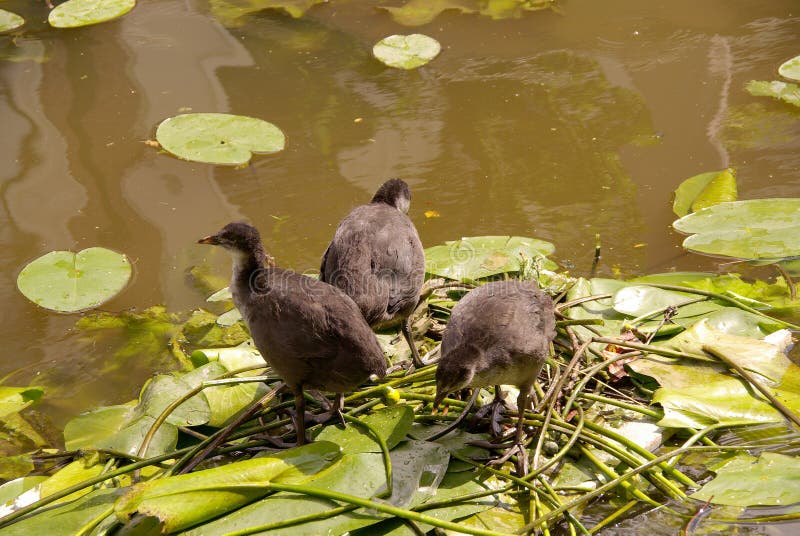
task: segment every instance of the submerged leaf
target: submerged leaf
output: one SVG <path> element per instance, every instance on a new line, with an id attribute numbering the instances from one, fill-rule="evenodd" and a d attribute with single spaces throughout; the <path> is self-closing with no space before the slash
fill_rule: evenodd
<path id="1" fill-rule="evenodd" d="M 673 212 L 680 217 L 699 210 L 722 202 L 733 201 L 737 200 L 737 188 L 734 169 L 729 168 L 725 170 L 699 174 L 683 181 L 675 191 L 675 199 L 673 205 Z"/>
<path id="2" fill-rule="evenodd" d="M 136 4 L 135 0 L 69 0 L 52 9 L 48 17 L 48 21 L 51 26 L 58 28 L 69 28 L 80 27 L 105 22 L 119 17 L 130 11 Z"/>
<path id="3" fill-rule="evenodd" d="M 374 45 L 373 54 L 376 58 L 387 66 L 409 70 L 417 68 L 428 63 L 440 53 L 441 47 L 437 40 L 422 34 L 413 34 L 409 35 L 392 35 L 385 38 Z"/>
<path id="4" fill-rule="evenodd" d="M 168 118 L 159 124 L 155 135 L 163 149 L 180 158 L 187 160 L 215 164 L 227 164 L 238 165 L 248 163 L 254 153 L 271 153 L 283 150 L 285 143 L 285 136 L 277 126 L 260 119 L 243 116 L 219 113 L 191 113 Z"/>
<path id="5" fill-rule="evenodd" d="M 41 387 L 12 387 L 0 386 L 0 418 L 4 417 L 9 414 L 19 412 L 40 399 L 43 395 L 44 391 Z"/>
<path id="6" fill-rule="evenodd" d="M 91 247 L 76 253 L 69 251 L 53 251 L 38 258 L 27 265 L 20 273 L 17 279 L 17 287 L 29 300 L 45 308 L 60 312 L 76 312 L 99 306 L 119 293 L 127 284 L 131 276 L 132 268 L 126 256 L 111 250 L 99 247 Z"/>
<path id="7" fill-rule="evenodd" d="M 765 96 L 774 98 L 795 106 L 800 106 L 800 87 L 796 84 L 777 81 L 759 81 L 751 80 L 746 86 L 747 91 L 754 96 Z"/>
<path id="8" fill-rule="evenodd" d="M 717 476 L 692 495 L 693 498 L 703 501 L 709 500 L 714 504 L 736 506 L 786 506 L 800 502 L 800 464 L 796 457 L 770 452 L 764 452 L 757 458 L 745 453 L 740 454 L 727 463 L 720 469 L 716 470 Z"/>

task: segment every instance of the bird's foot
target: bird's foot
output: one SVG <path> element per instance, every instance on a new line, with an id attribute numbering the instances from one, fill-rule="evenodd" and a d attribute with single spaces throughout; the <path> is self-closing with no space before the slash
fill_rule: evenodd
<path id="1" fill-rule="evenodd" d="M 506 402 L 500 397 L 496 397 L 493 401 L 477 410 L 473 418 L 474 422 L 478 422 L 488 417 L 491 435 L 496 438 L 502 437 L 504 434 L 502 423 L 504 411 L 509 407 Z"/>

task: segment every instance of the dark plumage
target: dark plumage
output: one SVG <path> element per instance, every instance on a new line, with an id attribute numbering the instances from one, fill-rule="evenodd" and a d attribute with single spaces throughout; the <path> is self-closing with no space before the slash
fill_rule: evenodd
<path id="1" fill-rule="evenodd" d="M 340 288 L 355 301 L 369 325 L 375 329 L 391 328 L 399 324 L 412 352 L 414 363 L 420 367 L 421 361 L 410 332 L 409 317 L 417 305 L 424 280 L 425 265 L 423 249 L 416 228 L 406 214 L 410 204 L 410 192 L 406 183 L 399 179 L 390 179 L 379 188 L 369 204 L 356 207 L 340 222 L 321 262 L 320 279 Z"/>
<path id="2" fill-rule="evenodd" d="M 329 284 L 276 267 L 264 267 L 268 258 L 256 229 L 246 223 L 230 223 L 214 235 L 201 239 L 199 243 L 222 246 L 233 256 L 231 287 L 234 302 L 245 320 L 257 348 L 295 395 L 297 439 L 299 444 L 305 443 L 304 406 L 303 388 L 316 389 L 338 393 L 336 409 L 341 409 L 342 393 L 354 389 L 372 375 L 385 376 L 386 361 L 375 336 L 351 298 Z"/>
<path id="3" fill-rule="evenodd" d="M 455 305 L 443 336 L 441 348 L 442 356 L 436 372 L 437 391 L 434 403 L 435 408 L 451 392 L 468 387 L 479 388 L 492 385 L 509 384 L 518 386 L 520 390 L 518 401 L 519 418 L 516 440 L 517 446 L 522 442 L 522 416 L 534 383 L 549 352 L 549 346 L 555 335 L 554 305 L 552 299 L 533 282 L 511 281 L 499 281 L 486 284 L 470 292 Z"/>

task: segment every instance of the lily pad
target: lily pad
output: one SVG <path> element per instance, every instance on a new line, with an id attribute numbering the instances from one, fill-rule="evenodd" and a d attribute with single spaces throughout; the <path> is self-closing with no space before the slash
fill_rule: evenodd
<path id="1" fill-rule="evenodd" d="M 254 153 L 273 153 L 283 150 L 285 143 L 285 135 L 277 126 L 260 119 L 243 116 L 219 113 L 191 113 L 169 118 L 160 123 L 157 129 L 156 138 L 163 149 L 182 159 L 205 163 L 239 165 L 248 163 Z"/>
<path id="2" fill-rule="evenodd" d="M 25 22 L 24 18 L 12 12 L 6 10 L 0 9 L 0 33 L 13 30 L 22 26 Z"/>
<path id="3" fill-rule="evenodd" d="M 745 453 L 741 453 L 729 461 L 721 468 L 716 470 L 717 476 L 691 496 L 702 501 L 711 500 L 714 504 L 734 506 L 784 506 L 800 502 L 800 466 L 796 457 L 770 452 L 764 452 L 757 458 Z"/>
<path id="4" fill-rule="evenodd" d="M 792 79 L 790 80 L 800 81 L 800 56 L 797 56 L 789 60 L 788 60 L 781 65 L 778 70 L 779 74 L 785 78 Z"/>
<path id="5" fill-rule="evenodd" d="M 136 4 L 135 0 L 69 0 L 57 6 L 49 13 L 48 20 L 50 25 L 57 28 L 70 28 L 86 26 L 105 22 L 119 17 L 129 12 Z"/>
<path id="6" fill-rule="evenodd" d="M 683 217 L 673 223 L 673 227 L 680 232 L 693 235 L 684 240 L 683 247 L 701 253 L 742 259 L 759 260 L 779 260 L 800 257 L 800 198 L 772 198 L 721 203 L 701 210 Z"/>
<path id="7" fill-rule="evenodd" d="M 117 295 L 127 284 L 133 271 L 126 255 L 100 247 L 92 247 L 76 253 L 69 251 L 53 251 L 29 263 L 20 273 L 17 279 L 17 287 L 28 299 L 40 306 L 54 311 L 72 313 L 96 307 Z"/>
<path id="8" fill-rule="evenodd" d="M 413 411 L 409 406 L 401 404 L 379 410 L 360 419 L 379 433 L 390 449 L 406 436 L 411 427 L 413 420 Z M 342 429 L 334 425 L 327 426 L 316 436 L 315 441 L 328 441 L 339 444 L 345 453 L 352 454 L 366 452 L 380 452 L 380 447 L 369 432 L 363 427 L 349 423 Z"/>
<path id="9" fill-rule="evenodd" d="M 746 89 L 752 96 L 765 96 L 774 98 L 796 106 L 800 106 L 800 85 L 778 81 L 758 81 L 752 80 L 746 85 Z"/>
<path id="10" fill-rule="evenodd" d="M 482 236 L 480 237 L 467 237 L 429 248 L 425 250 L 426 272 L 432 275 L 457 280 L 475 280 L 503 273 L 520 271 L 522 259 L 541 259 L 543 268 L 549 270 L 557 270 L 557 265 L 545 257 L 555 251 L 553 244 L 538 239 L 514 236 Z"/>
<path id="11" fill-rule="evenodd" d="M 125 521 L 135 513 L 156 517 L 163 523 L 165 533 L 175 532 L 217 517 L 263 497 L 269 493 L 269 482 L 299 484 L 312 478 L 314 474 L 335 462 L 341 455 L 339 447 L 334 444 L 322 441 L 263 457 L 255 458 L 188 474 L 148 481 L 136 485 L 116 501 L 115 512 L 119 519 Z"/>
<path id="12" fill-rule="evenodd" d="M 391 67 L 409 70 L 414 69 L 426 64 L 436 57 L 442 49 L 437 40 L 423 34 L 412 34 L 410 35 L 391 35 L 376 43 L 373 48 L 373 55 L 384 64 Z"/>
<path id="13" fill-rule="evenodd" d="M 734 169 L 729 168 L 724 170 L 704 173 L 692 177 L 683 181 L 676 190 L 673 208 L 674 213 L 680 217 L 699 210 L 722 202 L 733 201 L 737 200 L 737 187 Z"/>

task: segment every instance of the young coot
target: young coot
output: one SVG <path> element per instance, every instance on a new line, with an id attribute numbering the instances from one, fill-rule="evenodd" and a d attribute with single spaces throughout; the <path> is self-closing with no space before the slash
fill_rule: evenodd
<path id="1" fill-rule="evenodd" d="M 517 403 L 519 415 L 516 432 L 515 443 L 520 450 L 523 437 L 523 417 L 533 385 L 548 354 L 550 343 L 555 336 L 555 317 L 553 300 L 538 288 L 536 283 L 509 280 L 487 283 L 468 293 L 454 307 L 442 339 L 441 356 L 436 373 L 437 390 L 434 402 L 434 408 L 451 392 L 468 387 L 478 388 L 496 385 L 495 401 L 500 401 L 499 384 L 517 385 L 520 391 Z"/>
<path id="2" fill-rule="evenodd" d="M 328 284 L 281 268 L 264 266 L 268 256 L 263 247 L 257 229 L 245 223 L 230 223 L 214 235 L 201 239 L 199 243 L 223 246 L 233 257 L 232 277 L 230 286 L 234 303 L 242 314 L 257 348 L 294 394 L 296 411 L 295 420 L 298 445 L 306 442 L 304 416 L 305 410 L 304 387 L 337 393 L 335 409 L 340 411 L 343 405 L 343 393 L 354 389 L 373 374 L 383 378 L 386 371 L 386 361 L 377 339 L 352 299 L 338 289 Z"/>
<path id="3" fill-rule="evenodd" d="M 417 305 L 424 280 L 425 267 L 424 252 L 416 228 L 407 215 L 411 195 L 407 184 L 402 179 L 390 179 L 379 188 L 369 204 L 356 207 L 340 222 L 321 262 L 320 279 L 340 288 L 355 301 L 370 326 L 375 329 L 391 328 L 400 324 L 402 332 L 411 349 L 415 366 L 422 366 L 418 351 L 411 336 L 410 317 Z"/>

